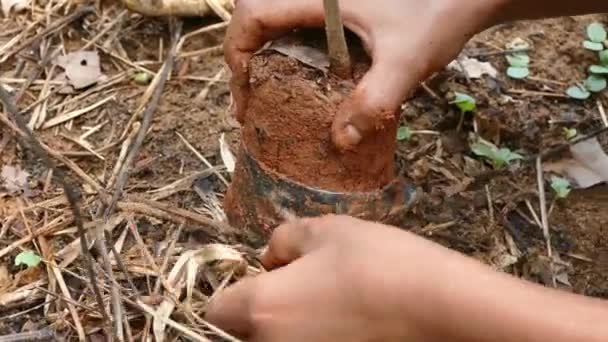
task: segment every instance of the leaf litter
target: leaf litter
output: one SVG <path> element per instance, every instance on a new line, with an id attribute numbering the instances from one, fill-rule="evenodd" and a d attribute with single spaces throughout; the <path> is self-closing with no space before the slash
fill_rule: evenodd
<path id="1" fill-rule="evenodd" d="M 30 175 L 28 172 L 23 170 L 19 167 L 12 166 L 8 165 L 4 165 L 0 174 L 0 178 L 2 178 L 3 182 L 3 186 L 10 194 L 14 194 L 22 192 L 27 194 L 29 192 L 28 179 Z"/>
<path id="2" fill-rule="evenodd" d="M 564 159 L 559 161 L 544 164 L 544 171 L 557 173 L 570 180 L 573 187 L 580 189 L 586 189 L 602 183 L 608 182 L 608 156 L 597 139 L 593 138 L 576 144 L 569 148 L 573 158 Z"/>

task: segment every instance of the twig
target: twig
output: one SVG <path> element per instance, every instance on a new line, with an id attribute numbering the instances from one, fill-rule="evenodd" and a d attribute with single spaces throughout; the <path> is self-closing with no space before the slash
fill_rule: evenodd
<path id="1" fill-rule="evenodd" d="M 105 224 L 98 224 L 95 230 L 96 234 L 96 245 L 99 252 L 100 252 L 107 276 L 110 281 L 111 291 L 110 290 L 111 298 L 111 310 L 114 320 L 112 323 L 114 336 L 120 341 L 124 341 L 123 317 L 121 300 L 120 299 L 120 290 L 115 284 L 115 279 L 106 244 L 105 231 Z"/>
<path id="2" fill-rule="evenodd" d="M 107 315 L 103 309 L 103 300 L 96 281 L 96 274 L 93 265 L 93 260 L 87 249 L 86 233 L 84 227 L 79 205 L 80 199 L 80 195 L 76 187 L 67 181 L 65 173 L 61 169 L 57 168 L 55 164 L 38 140 L 28 128 L 22 117 L 18 115 L 18 111 L 12 102 L 9 95 L 2 84 L 0 84 L 0 100 L 4 105 L 5 111 L 9 113 L 19 129 L 25 135 L 27 143 L 34 153 L 41 159 L 48 169 L 53 170 L 56 181 L 62 185 L 71 210 L 73 214 L 73 218 L 77 228 L 81 239 L 81 246 L 84 257 L 85 255 L 88 273 L 95 296 L 103 316 L 104 322 L 109 323 Z"/>
<path id="3" fill-rule="evenodd" d="M 182 22 L 178 20 L 175 28 L 170 51 L 166 61 L 161 72 L 157 75 L 158 79 L 158 83 L 150 102 L 143 114 L 141 126 L 133 144 L 117 178 L 111 201 L 105 213 L 105 217 L 109 217 L 116 203 L 121 196 L 129 176 L 129 168 L 137 156 L 152 122 L 153 115 L 159 102 L 164 89 L 164 86 L 172 68 L 175 57 L 177 45 L 181 34 Z"/>
<path id="4" fill-rule="evenodd" d="M 602 100 L 597 100 L 597 104 L 600 115 L 601 118 L 604 125 L 604 127 L 608 127 L 608 118 L 606 114 L 605 110 L 601 101 Z"/>
<path id="5" fill-rule="evenodd" d="M 43 39 L 73 22 L 88 14 L 94 13 L 94 8 L 90 6 L 85 6 L 77 9 L 75 12 L 64 18 L 55 22 L 43 31 L 35 36 L 28 39 L 12 51 L 8 53 L 0 60 L 0 64 L 4 63 L 10 58 L 14 56 L 21 51 L 31 45 Z"/>
<path id="6" fill-rule="evenodd" d="M 114 100 L 116 98 L 116 94 L 113 94 L 108 97 L 102 100 L 87 107 L 68 113 L 58 116 L 46 122 L 42 127 L 42 129 L 47 129 L 66 122 L 72 120 L 93 110 L 105 104 L 110 101 Z"/>
<path id="7" fill-rule="evenodd" d="M 324 0 L 324 4 L 326 31 L 330 62 L 330 69 L 337 75 L 345 79 L 352 77 L 352 67 L 349 53 L 347 45 L 338 0 Z"/>
<path id="8" fill-rule="evenodd" d="M 541 215 L 541 219 L 542 227 L 543 232 L 546 243 L 547 251 L 549 259 L 552 278 L 553 286 L 556 287 L 556 280 L 555 275 L 553 269 L 553 256 L 549 226 L 547 210 L 545 190 L 542 165 L 542 160 L 539 156 L 536 163 L 537 173 L 537 177 Z"/>
<path id="9" fill-rule="evenodd" d="M 47 341 L 51 341 L 55 340 L 56 336 L 51 328 L 46 328 L 36 331 L 28 332 L 24 332 L 10 335 L 0 336 L 0 342 L 22 342 Z"/>
<path id="10" fill-rule="evenodd" d="M 178 132 L 176 133 L 178 136 L 186 146 L 198 157 L 209 169 L 214 170 L 215 175 L 228 187 L 229 183 L 216 168 L 191 144 L 190 143 L 185 137 Z"/>

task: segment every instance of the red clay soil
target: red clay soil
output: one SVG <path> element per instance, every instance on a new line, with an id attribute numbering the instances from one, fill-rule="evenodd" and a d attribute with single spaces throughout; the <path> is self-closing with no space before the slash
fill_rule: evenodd
<path id="1" fill-rule="evenodd" d="M 354 88 L 356 81 L 346 81 L 303 64 L 293 58 L 271 51 L 266 51 L 255 56 L 251 62 L 251 90 L 248 108 L 242 132 L 244 145 L 251 154 L 266 167 L 302 184 L 329 191 L 350 192 L 377 191 L 395 178 L 396 120 L 388 119 L 375 136 L 364 139 L 354 152 L 342 152 L 335 147 L 331 139 L 331 123 L 340 106 Z M 353 58 L 355 80 L 359 79 L 369 67 L 369 62 L 364 54 L 362 58 Z"/>

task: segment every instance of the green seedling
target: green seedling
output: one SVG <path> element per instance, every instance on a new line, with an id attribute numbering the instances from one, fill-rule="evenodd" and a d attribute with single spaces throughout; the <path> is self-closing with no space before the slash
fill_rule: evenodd
<path id="1" fill-rule="evenodd" d="M 608 66 L 600 65 L 593 65 L 589 68 L 589 72 L 593 74 L 599 75 L 608 74 Z"/>
<path id="2" fill-rule="evenodd" d="M 399 128 L 397 132 L 397 140 L 400 141 L 405 141 L 410 140 L 413 134 L 413 133 L 409 127 L 407 126 L 403 126 Z"/>
<path id="3" fill-rule="evenodd" d="M 607 82 L 605 78 L 601 76 L 595 75 L 591 75 L 584 81 L 584 86 L 588 91 L 593 92 L 595 93 L 600 92 L 606 88 L 607 86 Z"/>
<path id="4" fill-rule="evenodd" d="M 530 61 L 530 57 L 526 53 L 522 52 L 518 52 L 506 55 L 507 61 L 510 65 L 507 70 L 507 74 L 510 78 L 517 79 L 523 79 L 528 77 L 530 73 L 528 68 Z"/>
<path id="5" fill-rule="evenodd" d="M 594 51 L 600 51 L 604 50 L 604 41 L 606 41 L 608 35 L 602 24 L 595 22 L 587 26 L 587 36 L 588 40 L 584 41 L 583 45 L 586 49 Z"/>
<path id="6" fill-rule="evenodd" d="M 455 97 L 451 104 L 454 104 L 460 109 L 461 113 L 472 112 L 476 110 L 476 102 L 474 98 L 469 95 L 463 93 L 457 92 L 455 92 Z"/>
<path id="7" fill-rule="evenodd" d="M 578 135 L 578 131 L 576 130 L 577 129 L 564 127 L 563 130 L 564 137 L 568 140 L 572 140 L 573 139 Z"/>
<path id="8" fill-rule="evenodd" d="M 591 95 L 591 93 L 601 92 L 607 88 L 606 75 L 608 75 L 608 51 L 605 46 L 608 35 L 604 27 L 601 23 L 595 22 L 589 25 L 588 24 L 586 31 L 588 39 L 582 43 L 586 49 L 598 52 L 599 62 L 601 64 L 592 65 L 589 69 L 590 76 L 581 84 L 570 87 L 566 92 L 569 97 L 576 99 L 583 100 L 588 99 Z"/>
<path id="9" fill-rule="evenodd" d="M 505 166 L 510 164 L 514 161 L 523 159 L 523 156 L 517 153 L 513 152 L 507 148 L 500 148 L 500 149 L 495 146 L 480 142 L 471 145 L 472 152 L 479 156 L 485 158 L 494 168 L 499 169 Z"/>
<path id="10" fill-rule="evenodd" d="M 137 72 L 133 77 L 133 79 L 136 83 L 145 85 L 149 83 L 152 77 L 151 76 L 151 75 L 146 72 Z"/>
<path id="11" fill-rule="evenodd" d="M 34 252 L 32 251 L 23 251 L 16 256 L 15 260 L 15 264 L 16 266 L 25 265 L 29 267 L 35 267 L 39 265 L 41 261 L 41 257 Z"/>
<path id="12" fill-rule="evenodd" d="M 567 95 L 572 98 L 582 100 L 588 99 L 591 95 L 591 94 L 584 86 L 578 85 L 574 85 L 576 86 L 572 86 L 567 89 Z"/>
<path id="13" fill-rule="evenodd" d="M 572 189 L 571 188 L 571 184 L 567 179 L 559 177 L 553 176 L 551 182 L 551 186 L 555 193 L 558 198 L 563 199 L 567 197 L 570 193 Z"/>

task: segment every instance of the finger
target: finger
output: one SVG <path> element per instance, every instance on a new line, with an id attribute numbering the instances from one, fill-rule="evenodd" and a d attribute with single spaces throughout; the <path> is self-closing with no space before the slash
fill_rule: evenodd
<path id="1" fill-rule="evenodd" d="M 334 120 L 332 127 L 332 137 L 336 146 L 341 149 L 346 150 L 352 149 L 364 139 L 382 129 L 386 124 L 398 119 L 398 109 L 405 98 L 417 85 L 423 75 L 426 67 L 414 59 L 415 55 L 404 51 L 395 51 L 395 43 L 387 39 L 384 44 L 376 44 L 371 68 L 363 78 L 353 92 L 350 98 L 344 102 Z"/>
<path id="2" fill-rule="evenodd" d="M 249 62 L 254 53 L 268 41 L 282 32 L 300 27 L 318 26 L 323 24 L 323 10 L 321 0 L 309 1 L 311 0 L 238 0 L 230 25 L 227 30 L 224 45 L 224 52 L 226 61 L 233 73 L 230 84 L 235 100 L 237 118 L 242 121 L 246 109 L 249 92 Z"/>
<path id="3" fill-rule="evenodd" d="M 256 279 L 252 278 L 248 278 L 240 281 L 218 294 L 216 298 L 209 303 L 205 317 L 208 322 L 228 333 L 236 337 L 243 338 L 247 338 L 252 332 L 253 327 L 252 325 L 250 305 L 255 288 Z"/>
<path id="4" fill-rule="evenodd" d="M 311 218 L 307 219 L 297 219 L 277 227 L 273 233 L 267 249 L 263 253 L 260 259 L 266 269 L 271 270 L 284 266 L 300 258 L 314 249 L 320 244 L 321 232 L 327 221 L 320 218 Z"/>

